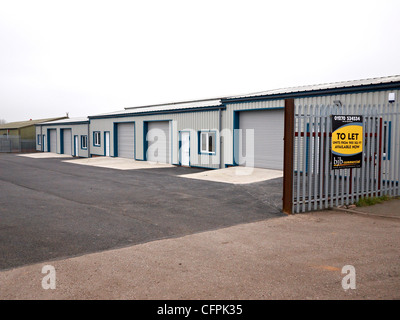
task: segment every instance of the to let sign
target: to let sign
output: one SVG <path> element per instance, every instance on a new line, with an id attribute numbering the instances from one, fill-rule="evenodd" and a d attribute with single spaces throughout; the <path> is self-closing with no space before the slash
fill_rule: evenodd
<path id="1" fill-rule="evenodd" d="M 356 115 L 332 115 L 332 134 L 331 157 L 331 163 L 332 169 L 361 168 L 362 164 L 363 140 L 363 120 L 362 116 Z"/>

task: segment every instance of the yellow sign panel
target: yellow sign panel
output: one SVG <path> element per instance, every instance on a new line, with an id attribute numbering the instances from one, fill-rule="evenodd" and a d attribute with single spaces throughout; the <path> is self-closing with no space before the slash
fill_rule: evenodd
<path id="1" fill-rule="evenodd" d="M 339 128 L 332 133 L 332 151 L 337 154 L 346 155 L 352 155 L 357 154 L 363 151 L 363 136 L 362 138 L 363 131 L 363 127 L 360 125 L 354 125 L 346 125 Z"/>
<path id="2" fill-rule="evenodd" d="M 363 117 L 360 115 L 332 115 L 332 130 L 331 159 L 332 169 L 359 168 L 362 166 L 363 143 Z"/>

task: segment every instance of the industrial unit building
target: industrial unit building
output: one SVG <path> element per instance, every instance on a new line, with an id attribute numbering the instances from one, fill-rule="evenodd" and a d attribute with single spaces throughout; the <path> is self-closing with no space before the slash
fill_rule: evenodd
<path id="1" fill-rule="evenodd" d="M 89 157 L 89 151 L 88 144 L 89 146 L 88 126 L 89 122 L 87 118 L 68 118 L 62 120 L 47 122 L 36 125 L 36 133 L 37 139 L 36 150 L 38 151 L 51 152 L 82 157 Z"/>
<path id="2" fill-rule="evenodd" d="M 219 134 L 220 128 L 219 118 L 224 107 L 219 99 L 205 100 L 130 108 L 117 112 L 89 117 L 91 135 L 94 139 L 90 151 L 92 155 L 105 155 L 107 151 L 112 157 L 123 157 L 138 160 L 161 162 L 178 165 L 212 167 L 217 169 L 220 154 L 219 147 Z M 204 148 L 198 142 L 202 137 L 208 144 Z M 184 158 L 179 151 L 183 147 L 187 154 Z M 109 148 L 104 149 L 106 143 Z"/>
<path id="3" fill-rule="evenodd" d="M 142 161 L 153 161 L 193 167 L 218 168 L 239 165 L 282 170 L 283 166 L 284 105 L 285 99 L 294 98 L 296 105 L 360 105 L 385 104 L 395 102 L 400 93 L 400 76 L 389 77 L 273 90 L 246 95 L 128 108 L 121 111 L 91 116 L 86 120 L 64 123 L 41 124 L 35 131 L 42 136 L 47 135 L 48 147 L 37 145 L 37 150 L 64 153 L 69 153 L 69 137 L 82 145 L 82 136 L 86 136 L 87 149 L 78 148 L 70 154 L 84 157 L 105 156 L 129 158 Z M 246 154 L 246 150 L 254 150 L 254 153 Z M 76 148 L 75 141 L 72 148 Z"/>

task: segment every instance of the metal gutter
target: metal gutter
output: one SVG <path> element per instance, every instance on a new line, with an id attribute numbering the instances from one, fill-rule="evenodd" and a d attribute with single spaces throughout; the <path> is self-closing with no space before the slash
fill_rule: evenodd
<path id="1" fill-rule="evenodd" d="M 117 118 L 124 117 L 149 116 L 147 115 L 151 115 L 170 114 L 181 113 L 194 112 L 211 111 L 216 111 L 220 109 L 224 109 L 227 107 L 223 105 L 218 105 L 220 106 L 206 107 L 192 108 L 182 109 L 164 110 L 148 112 L 138 113 L 123 113 L 107 115 L 90 116 L 87 118 L 92 119 Z"/>
<path id="2" fill-rule="evenodd" d="M 83 124 L 87 124 L 90 122 L 88 121 L 82 121 L 78 122 L 71 122 L 55 123 L 50 123 L 46 124 L 48 123 L 39 124 L 37 125 L 45 126 L 49 126 L 64 125 L 68 125 Z"/>

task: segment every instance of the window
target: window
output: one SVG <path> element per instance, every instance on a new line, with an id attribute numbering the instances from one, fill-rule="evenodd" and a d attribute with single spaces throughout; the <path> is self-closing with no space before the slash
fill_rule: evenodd
<path id="1" fill-rule="evenodd" d="M 81 149 L 87 149 L 87 144 L 88 138 L 87 140 L 87 135 L 82 135 L 81 138 Z"/>
<path id="2" fill-rule="evenodd" d="M 391 135 L 392 137 L 391 130 L 391 121 L 387 122 L 387 121 L 384 122 L 383 131 L 383 160 L 390 160 L 391 156 Z"/>
<path id="3" fill-rule="evenodd" d="M 200 153 L 203 153 L 212 154 L 216 152 L 216 132 L 200 132 Z"/>
<path id="4" fill-rule="evenodd" d="M 41 145 L 41 136 L 39 133 L 37 136 L 37 144 L 40 145 Z"/>
<path id="5" fill-rule="evenodd" d="M 100 146 L 101 144 L 100 132 L 99 131 L 95 131 L 93 134 L 93 142 L 94 146 Z"/>

